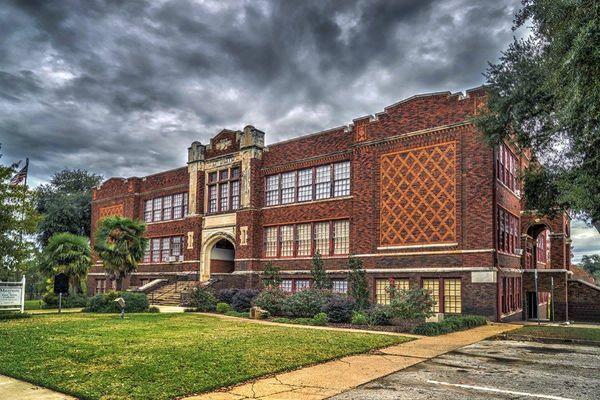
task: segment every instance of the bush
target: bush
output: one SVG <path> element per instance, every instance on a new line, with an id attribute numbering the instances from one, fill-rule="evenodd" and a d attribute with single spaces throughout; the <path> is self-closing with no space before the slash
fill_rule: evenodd
<path id="1" fill-rule="evenodd" d="M 283 314 L 292 317 L 298 317 L 311 318 L 320 312 L 325 302 L 327 295 L 325 291 L 314 289 L 308 289 L 296 293 L 286 298 L 283 305 Z"/>
<path id="2" fill-rule="evenodd" d="M 232 300 L 235 295 L 241 289 L 234 288 L 230 288 L 228 289 L 222 289 L 218 292 L 217 297 L 218 301 L 230 304 L 232 303 Z"/>
<path id="3" fill-rule="evenodd" d="M 249 316 L 247 312 L 239 312 L 234 310 L 230 310 L 225 313 L 225 315 L 235 317 L 244 318 L 248 318 Z"/>
<path id="4" fill-rule="evenodd" d="M 224 314 L 230 311 L 231 311 L 231 307 L 229 304 L 222 302 L 220 302 L 216 304 L 216 312 L 219 313 Z"/>
<path id="5" fill-rule="evenodd" d="M 422 324 L 414 328 L 412 332 L 419 335 L 432 336 L 468 329 L 478 326 L 485 325 L 487 322 L 486 318 L 481 316 L 450 316 L 445 318 L 443 322 L 431 322 Z"/>
<path id="6" fill-rule="evenodd" d="M 386 305 L 376 305 L 368 311 L 367 316 L 368 324 L 371 325 L 378 326 L 389 325 L 390 321 L 393 317 L 393 313 L 391 308 Z"/>
<path id="7" fill-rule="evenodd" d="M 189 302 L 188 306 L 193 308 L 197 311 L 205 312 L 214 311 L 216 307 L 217 301 L 211 290 L 205 287 L 200 286 L 196 286 L 190 291 Z"/>
<path id="8" fill-rule="evenodd" d="M 268 288 L 264 290 L 254 299 L 253 304 L 263 309 L 268 311 L 271 315 L 275 316 L 282 315 L 284 303 L 287 296 L 283 292 L 277 288 Z"/>
<path id="9" fill-rule="evenodd" d="M 76 308 L 85 307 L 89 298 L 83 294 L 71 294 L 69 295 L 63 295 L 62 299 L 61 308 Z M 59 298 L 58 296 L 51 292 L 49 292 L 44 295 L 42 299 L 43 303 L 42 308 L 47 309 L 51 309 L 58 308 Z"/>
<path id="10" fill-rule="evenodd" d="M 312 323 L 315 325 L 320 326 L 324 326 L 328 324 L 329 319 L 327 314 L 323 312 L 320 312 L 313 317 L 313 319 Z"/>
<path id="11" fill-rule="evenodd" d="M 119 297 L 123 298 L 125 302 L 125 313 L 147 312 L 149 309 L 149 303 L 146 294 L 135 292 L 113 292 L 97 294 L 89 299 L 85 308 L 84 311 L 88 312 L 109 313 L 119 313 L 121 310 L 114 300 Z"/>
<path id="12" fill-rule="evenodd" d="M 396 290 L 393 286 L 390 289 L 390 306 L 394 317 L 409 320 L 422 320 L 434 314 L 431 310 L 434 304 L 434 300 L 427 290 L 420 288 L 416 288 L 408 290 Z"/>
<path id="13" fill-rule="evenodd" d="M 26 313 L 14 312 L 6 312 L 0 311 L 0 321 L 7 320 L 19 319 L 30 318 L 31 314 Z"/>
<path id="14" fill-rule="evenodd" d="M 235 311 L 242 312 L 247 312 L 252 305 L 252 301 L 259 295 L 259 291 L 255 289 L 239 289 L 233 297 L 231 301 L 231 306 Z"/>
<path id="15" fill-rule="evenodd" d="M 354 312 L 352 316 L 351 323 L 355 325 L 367 325 L 367 319 L 365 315 L 363 313 L 359 312 Z"/>
<path id="16" fill-rule="evenodd" d="M 330 321 L 336 323 L 346 323 L 350 321 L 352 317 L 353 312 L 356 307 L 356 301 L 352 297 L 336 295 L 333 295 L 326 300 L 324 306 L 323 304 L 322 311 L 328 315 Z"/>
<path id="17" fill-rule="evenodd" d="M 156 306 L 150 306 L 148 310 L 149 313 L 160 313 L 160 309 Z"/>

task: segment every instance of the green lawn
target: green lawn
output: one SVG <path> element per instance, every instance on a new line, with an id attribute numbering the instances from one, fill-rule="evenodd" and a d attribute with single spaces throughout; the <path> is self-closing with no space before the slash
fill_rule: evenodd
<path id="1" fill-rule="evenodd" d="M 170 399 L 177 396 L 207 391 L 241 382 L 270 373 L 292 369 L 350 354 L 359 353 L 409 340 L 404 337 L 272 326 L 191 314 L 134 314 L 121 321 L 116 315 L 76 314 L 35 315 L 28 319 L 0 322 L 0 373 L 22 379 L 85 399 Z"/>
<path id="2" fill-rule="evenodd" d="M 595 341 L 600 341 L 600 328 L 560 327 L 562 326 L 525 326 L 517 330 L 510 332 L 511 334 L 529 336 L 541 338 L 573 339 Z"/>
<path id="3" fill-rule="evenodd" d="M 42 301 L 40 300 L 26 300 L 25 303 L 25 310 L 36 310 L 41 309 Z"/>

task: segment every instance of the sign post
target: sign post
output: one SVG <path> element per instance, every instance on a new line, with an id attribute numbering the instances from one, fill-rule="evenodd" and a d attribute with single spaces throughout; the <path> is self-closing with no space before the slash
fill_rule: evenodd
<path id="1" fill-rule="evenodd" d="M 18 282 L 0 282 L 0 310 L 6 310 L 19 311 L 24 314 L 25 292 L 25 285 L 26 279 L 23 274 L 22 280 Z"/>

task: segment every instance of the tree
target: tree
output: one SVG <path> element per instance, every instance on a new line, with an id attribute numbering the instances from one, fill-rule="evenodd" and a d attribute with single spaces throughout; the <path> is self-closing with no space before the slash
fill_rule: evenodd
<path id="1" fill-rule="evenodd" d="M 363 267 L 362 260 L 355 257 L 350 257 L 348 264 L 349 268 L 348 279 L 350 296 L 355 299 L 357 307 L 362 310 L 368 308 L 370 303 L 369 298 L 369 291 L 366 278 L 366 273 Z"/>
<path id="2" fill-rule="evenodd" d="M 325 271 L 323 261 L 318 250 L 313 257 L 312 262 L 311 274 L 313 278 L 314 282 L 314 289 L 332 289 L 333 283 Z"/>
<path id="3" fill-rule="evenodd" d="M 43 218 L 39 224 L 38 229 L 40 244 L 45 245 L 53 234 L 57 233 L 68 232 L 78 235 L 91 236 L 91 189 L 102 181 L 102 176 L 79 169 L 71 170 L 66 169 L 54 174 L 49 184 L 41 185 L 36 189 L 37 197 L 36 208 L 39 213 L 43 214 Z"/>
<path id="4" fill-rule="evenodd" d="M 579 266 L 591 274 L 595 278 L 596 283 L 600 283 L 600 255 L 583 255 Z"/>
<path id="5" fill-rule="evenodd" d="M 57 233 L 52 236 L 43 251 L 41 269 L 47 276 L 52 277 L 60 273 L 65 274 L 69 279 L 69 292 L 75 294 L 83 293 L 88 272 L 91 265 L 91 261 L 89 239 L 84 236 L 80 236 L 70 233 Z"/>
<path id="6" fill-rule="evenodd" d="M 270 261 L 266 265 L 262 275 L 262 279 L 264 287 L 269 287 L 278 288 L 282 280 L 280 273 L 280 268 L 276 267 Z"/>
<path id="7" fill-rule="evenodd" d="M 117 290 L 123 290 L 123 279 L 129 274 L 136 270 L 139 262 L 143 259 L 145 249 L 148 243 L 147 239 L 143 237 L 146 230 L 146 226 L 143 222 L 123 217 L 113 216 L 101 220 L 94 236 L 94 249 L 103 263 L 105 269 L 112 274 L 117 283 Z"/>
<path id="8" fill-rule="evenodd" d="M 513 29 L 531 25 L 531 34 L 522 39 L 515 39 L 503 54 L 498 64 L 491 64 L 486 72 L 488 96 L 487 110 L 473 120 L 493 144 L 504 140 L 513 140 L 523 147 L 532 149 L 537 156 L 534 167 L 525 171 L 526 207 L 544 214 L 553 215 L 558 211 L 568 209 L 575 215 L 590 222 L 600 231 L 600 46 L 600 2 L 592 0 L 571 1 L 541 0 L 522 0 L 523 6 L 516 16 Z"/>
<path id="9" fill-rule="evenodd" d="M 10 184 L 10 180 L 16 175 L 16 165 L 8 166 L 0 164 L 0 280 L 13 280 L 21 278 L 20 274 L 27 269 L 26 263 L 32 259 L 33 245 L 29 239 L 30 235 L 34 234 L 38 219 L 33 203 L 33 194 L 23 185 Z"/>

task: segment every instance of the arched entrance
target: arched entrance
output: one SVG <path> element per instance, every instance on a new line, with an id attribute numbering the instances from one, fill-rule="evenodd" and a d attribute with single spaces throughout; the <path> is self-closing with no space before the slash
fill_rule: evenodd
<path id="1" fill-rule="evenodd" d="M 207 239 L 202 247 L 201 262 L 201 268 L 200 281 L 206 281 L 210 279 L 211 274 L 226 273 L 230 273 L 234 272 L 235 266 L 235 247 L 233 238 L 223 232 L 212 236 Z"/>
<path id="2" fill-rule="evenodd" d="M 548 320 L 552 315 L 552 297 L 554 294 L 554 285 L 553 278 L 540 275 L 539 272 L 550 268 L 550 227 L 543 222 L 531 224 L 527 229 L 524 243 L 525 259 L 525 270 L 529 272 L 526 277 L 527 281 L 524 282 L 525 292 L 525 315 L 526 319 L 535 319 Z M 532 274 L 533 270 L 539 270 Z"/>

